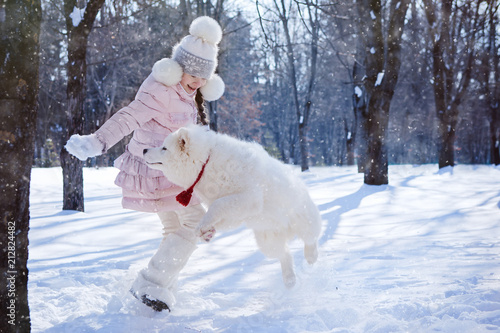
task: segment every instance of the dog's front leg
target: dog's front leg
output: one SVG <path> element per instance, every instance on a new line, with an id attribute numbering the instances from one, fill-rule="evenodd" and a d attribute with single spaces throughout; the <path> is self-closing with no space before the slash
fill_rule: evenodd
<path id="1" fill-rule="evenodd" d="M 247 191 L 222 197 L 214 201 L 209 207 L 207 212 L 202 219 L 196 231 L 197 235 L 208 242 L 214 235 L 217 229 L 232 229 L 238 227 L 247 217 L 258 214 L 262 211 L 263 202 L 262 201 L 262 192 L 257 189 L 251 191 Z"/>

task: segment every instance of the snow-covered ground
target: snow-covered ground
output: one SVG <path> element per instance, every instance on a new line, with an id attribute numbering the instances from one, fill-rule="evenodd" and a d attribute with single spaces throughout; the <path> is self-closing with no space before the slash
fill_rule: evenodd
<path id="1" fill-rule="evenodd" d="M 289 291 L 283 286 L 279 262 L 263 256 L 257 249 L 251 233 L 244 228 L 216 235 L 212 243 L 200 244 L 180 277 L 178 303 L 172 313 L 155 313 L 132 297 L 128 290 L 138 271 L 146 265 L 161 240 L 161 227 L 156 215 L 122 210 L 120 189 L 113 185 L 116 169 L 84 169 L 86 212 L 62 211 L 62 176 L 60 168 L 34 169 L 32 173 L 29 296 L 33 332 L 294 332 L 500 332 L 500 168 L 489 166 L 460 166 L 439 171 L 436 165 L 412 166 L 390 166 L 390 185 L 378 187 L 363 185 L 362 176 L 352 167 L 313 168 L 311 172 L 301 174 L 321 212 L 324 228 L 320 243 L 320 258 L 314 266 L 309 266 L 303 258 L 301 242 L 291 242 L 298 279 L 297 285 Z"/>

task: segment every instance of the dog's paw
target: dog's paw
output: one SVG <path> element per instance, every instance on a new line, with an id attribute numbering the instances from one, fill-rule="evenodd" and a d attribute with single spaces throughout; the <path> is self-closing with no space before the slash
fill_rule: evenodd
<path id="1" fill-rule="evenodd" d="M 317 260 L 318 256 L 318 252 L 317 245 L 315 244 L 311 245 L 305 245 L 304 250 L 304 254 L 306 259 L 309 264 L 314 264 Z"/>
<path id="2" fill-rule="evenodd" d="M 290 289 L 294 287 L 296 283 L 296 277 L 294 273 L 292 272 L 288 272 L 287 274 L 283 274 L 283 280 L 284 284 L 287 289 Z"/>
<path id="3" fill-rule="evenodd" d="M 209 227 L 208 229 L 202 228 L 201 227 L 198 231 L 197 229 L 197 236 L 204 240 L 204 241 L 208 242 L 212 239 L 216 232 L 215 228 L 213 227 Z"/>

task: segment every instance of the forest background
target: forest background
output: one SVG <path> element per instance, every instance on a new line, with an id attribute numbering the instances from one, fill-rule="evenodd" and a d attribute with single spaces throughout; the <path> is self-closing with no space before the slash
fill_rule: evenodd
<path id="1" fill-rule="evenodd" d="M 351 165 L 360 161 L 363 154 L 363 119 L 368 117 L 366 90 L 366 53 L 374 53 L 374 47 L 366 44 L 359 22 L 366 19 L 354 1 L 216 1 L 117 1 L 105 0 L 97 15 L 87 43 L 87 90 L 84 103 L 83 135 L 92 133 L 118 110 L 132 101 L 140 85 L 150 72 L 155 61 L 170 56 L 173 45 L 185 35 L 192 18 L 202 15 L 214 16 L 223 27 L 224 35 L 220 48 L 218 72 L 226 83 L 226 92 L 221 100 L 208 106 L 213 128 L 240 138 L 259 142 L 273 155 L 287 163 L 301 164 L 301 157 L 307 158 L 307 165 Z M 440 1 L 405 1 L 408 6 L 402 28 L 399 77 L 393 93 L 384 141 L 388 163 L 437 163 L 443 142 L 440 126 L 453 133 L 454 163 L 498 163 L 499 121 L 499 51 L 498 0 L 456 0 Z M 87 2 L 78 0 L 68 19 L 63 2 L 43 0 L 42 10 L 39 106 L 34 164 L 39 167 L 60 166 L 60 152 L 67 139 L 68 113 L 67 109 L 68 56 L 67 19 L 72 20 L 75 26 L 83 17 Z M 443 48 L 441 60 L 444 64 L 446 110 L 437 110 L 436 101 L 436 53 L 439 46 Z M 103 156 L 88 160 L 86 165 L 110 166 L 123 150 L 128 140 L 124 140 Z M 390 28 L 391 0 L 380 5 L 381 35 L 387 41 Z M 305 151 L 300 149 L 300 125 L 305 125 Z M 375 20 L 373 11 L 367 9 L 368 19 Z M 443 121 L 442 115 L 454 111 Z"/>

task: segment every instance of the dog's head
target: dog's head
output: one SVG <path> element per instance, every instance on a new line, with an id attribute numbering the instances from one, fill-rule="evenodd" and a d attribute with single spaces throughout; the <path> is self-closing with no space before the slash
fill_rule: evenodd
<path id="1" fill-rule="evenodd" d="M 157 148 L 145 149 L 143 153 L 145 161 L 149 167 L 162 171 L 169 180 L 181 186 L 188 187 L 196 177 L 201 167 L 208 157 L 213 135 L 204 128 L 195 125 L 187 127 L 181 128 L 167 137 L 164 141 L 163 145 Z"/>

